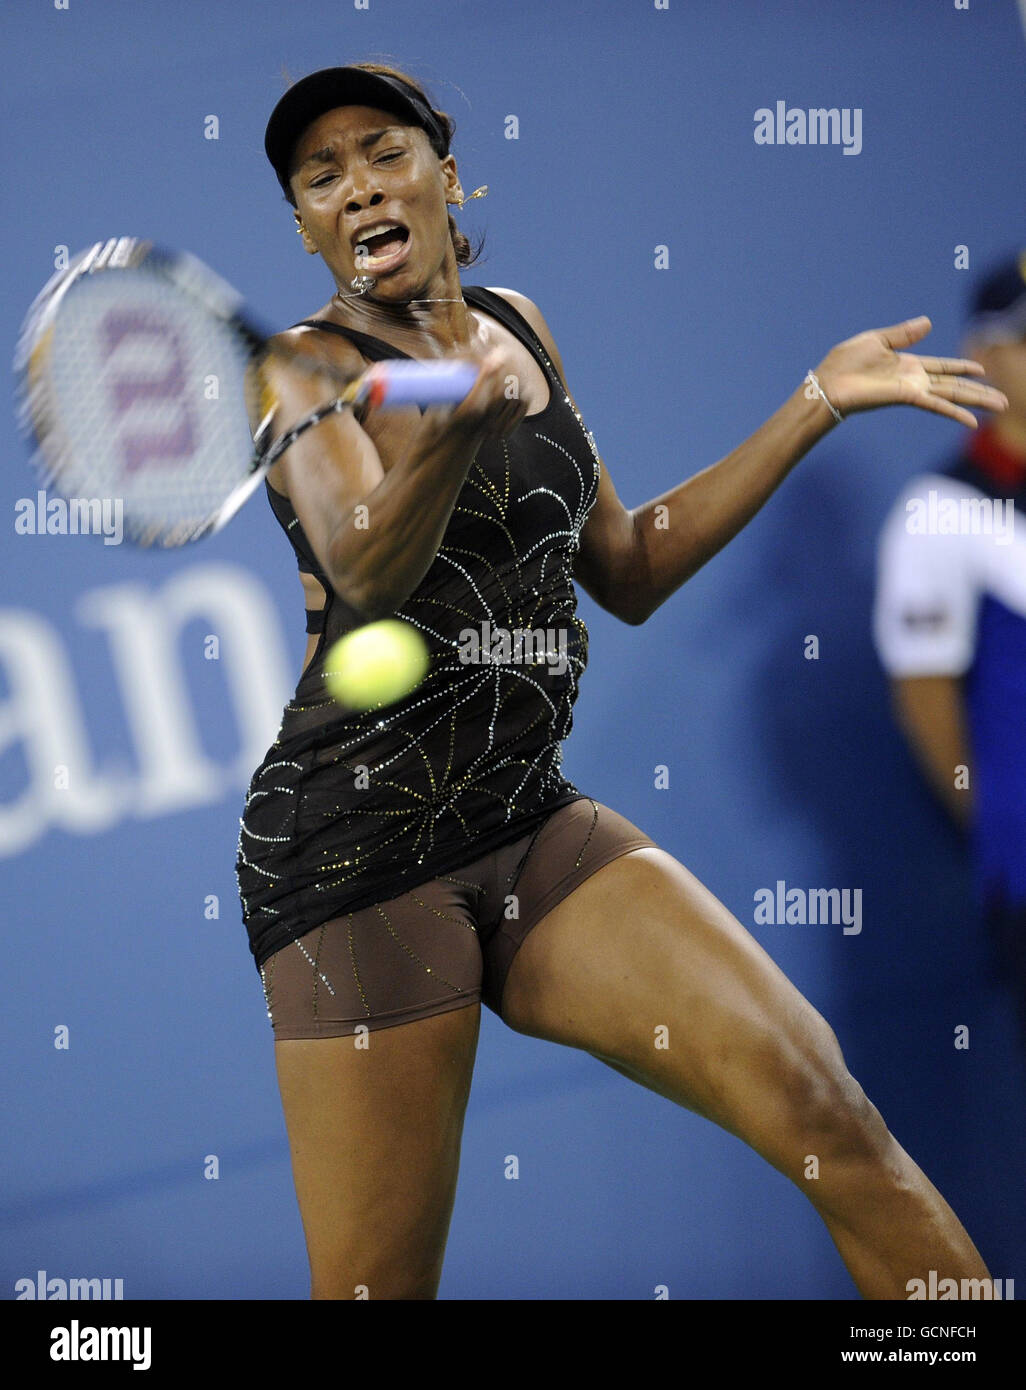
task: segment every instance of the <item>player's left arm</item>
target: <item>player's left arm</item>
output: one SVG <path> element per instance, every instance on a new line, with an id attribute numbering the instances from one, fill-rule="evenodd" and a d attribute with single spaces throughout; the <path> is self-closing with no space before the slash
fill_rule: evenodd
<path id="1" fill-rule="evenodd" d="M 581 535 L 581 544 L 574 566 L 574 577 L 599 605 L 630 625 L 640 625 L 751 518 L 798 460 L 828 429 L 831 414 L 821 402 L 812 403 L 799 388 L 788 403 L 742 446 L 716 464 L 685 480 L 672 490 L 629 511 L 620 501 L 603 463 L 597 497 Z M 537 306 L 523 295 L 508 289 L 494 289 L 520 312 L 539 336 L 565 384 L 565 377 L 556 344 Z"/>
<path id="2" fill-rule="evenodd" d="M 606 467 L 602 462 L 597 496 L 583 528 L 573 570 L 574 578 L 601 607 L 631 625 L 639 623 L 648 615 L 637 605 L 642 592 L 638 537 L 634 514 L 620 501 Z M 514 290 L 497 288 L 492 291 L 509 301 L 534 329 L 555 367 L 572 401 L 560 355 L 542 314 L 531 300 Z"/>
<path id="3" fill-rule="evenodd" d="M 810 401 L 799 387 L 788 402 L 748 440 L 728 456 L 661 495 L 629 511 L 622 506 L 603 464 L 598 496 L 581 535 L 581 545 L 574 567 L 574 576 L 598 604 L 631 625 L 640 625 L 744 526 L 808 449 L 825 433 L 832 422 L 828 408 L 821 402 Z M 519 293 L 504 289 L 492 291 L 508 299 L 536 331 L 565 383 L 560 356 L 537 305 Z"/>
<path id="4" fill-rule="evenodd" d="M 890 405 L 907 405 L 940 414 L 973 428 L 979 423 L 968 407 L 997 411 L 1008 409 L 1005 395 L 973 378 L 984 375 L 983 365 L 972 360 L 915 355 L 897 350 L 917 343 L 932 329 L 929 318 L 921 316 L 885 328 L 868 330 L 835 345 L 815 369 L 823 395 L 804 383 L 747 439 L 728 454 L 663 494 L 625 513 L 603 469 L 600 496 L 582 536 L 581 564 L 574 573 L 599 604 L 631 624 L 640 624 L 733 538 L 756 514 L 805 454 L 836 424 L 836 417 Z M 506 295 L 539 335 L 558 367 L 556 348 L 535 305 L 511 291 L 497 291 Z"/>

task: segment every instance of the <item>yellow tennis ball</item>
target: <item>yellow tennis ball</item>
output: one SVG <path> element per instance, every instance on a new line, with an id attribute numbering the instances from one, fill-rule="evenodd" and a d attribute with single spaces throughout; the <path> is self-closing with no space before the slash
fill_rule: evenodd
<path id="1" fill-rule="evenodd" d="M 323 673 L 326 686 L 333 698 L 349 708 L 363 711 L 394 703 L 413 691 L 427 673 L 430 659 L 427 645 L 418 631 L 409 624 L 397 619 L 384 619 L 361 627 L 345 635 L 333 645 L 326 656 Z"/>

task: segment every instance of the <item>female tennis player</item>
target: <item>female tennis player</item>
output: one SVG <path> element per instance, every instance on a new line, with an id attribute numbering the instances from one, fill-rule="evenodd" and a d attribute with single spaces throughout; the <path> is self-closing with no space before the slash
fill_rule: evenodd
<path id="1" fill-rule="evenodd" d="M 654 502 L 625 510 L 568 391 L 557 347 L 536 305 L 515 291 L 462 286 L 459 271 L 472 257 L 447 205 L 464 205 L 449 119 L 408 75 L 379 64 L 316 72 L 291 87 L 271 114 L 265 145 L 307 252 L 321 256 L 336 287 L 329 302 L 280 337 L 324 372 L 273 367 L 276 438 L 337 392 L 337 379 L 382 358 L 466 358 L 481 365 L 474 387 L 459 406 L 330 415 L 298 436 L 267 476 L 269 501 L 297 553 L 308 608 L 306 668 L 247 797 L 236 863 L 245 919 L 267 1003 L 315 1299 L 428 1299 L 437 1296 L 483 1000 L 514 1030 L 587 1051 L 621 1073 L 738 1135 L 810 1197 L 864 1298 L 905 1299 L 910 1278 L 987 1276 L 982 1259 L 949 1206 L 894 1138 L 847 1068 L 834 1033 L 732 914 L 668 850 L 562 777 L 559 758 L 587 655 L 587 633 L 576 613 L 575 582 L 622 621 L 639 625 L 753 516 L 801 457 L 844 416 L 901 403 L 976 425 L 967 407 L 1004 409 L 1005 397 L 976 380 L 978 363 L 906 353 L 931 327 L 922 317 L 841 342 L 747 442 Z M 430 648 L 430 671 L 412 695 L 366 714 L 349 710 L 324 694 L 324 654 L 343 632 L 389 614 L 417 626 Z M 819 1157 L 819 1178 L 806 1180 L 808 1154 Z M 669 527 L 653 525 L 656 505 L 668 507 Z"/>

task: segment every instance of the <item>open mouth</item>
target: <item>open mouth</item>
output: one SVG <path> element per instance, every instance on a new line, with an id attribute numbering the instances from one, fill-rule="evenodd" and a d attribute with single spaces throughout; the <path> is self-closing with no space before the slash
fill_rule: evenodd
<path id="1" fill-rule="evenodd" d="M 396 259 L 408 245 L 410 234 L 408 230 L 400 224 L 388 223 L 372 229 L 362 234 L 354 244 L 355 257 L 357 270 L 373 270 L 378 269 Z"/>

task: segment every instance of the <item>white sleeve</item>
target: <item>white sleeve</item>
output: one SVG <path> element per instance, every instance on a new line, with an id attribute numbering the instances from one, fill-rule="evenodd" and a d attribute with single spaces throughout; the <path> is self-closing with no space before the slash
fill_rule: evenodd
<path id="1" fill-rule="evenodd" d="M 973 662 L 978 604 L 978 586 L 974 574 L 972 537 L 962 534 L 939 534 L 923 529 L 923 519 L 929 508 L 931 490 L 936 502 L 943 498 L 958 499 L 965 495 L 965 487 L 941 475 L 923 475 L 912 480 L 897 500 L 882 529 L 877 554 L 877 583 L 873 619 L 873 638 L 881 664 L 891 678 L 964 674 Z"/>

